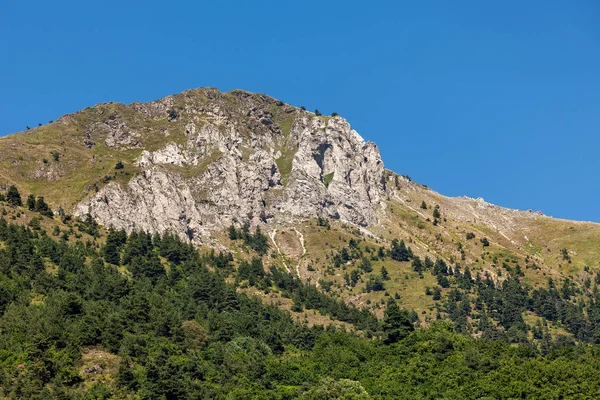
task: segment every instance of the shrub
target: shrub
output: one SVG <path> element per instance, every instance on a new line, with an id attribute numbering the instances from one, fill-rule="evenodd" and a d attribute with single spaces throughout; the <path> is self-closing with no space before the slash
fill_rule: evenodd
<path id="1" fill-rule="evenodd" d="M 331 115 L 333 117 L 335 117 L 339 115 L 337 112 L 332 112 Z"/>
<path id="2" fill-rule="evenodd" d="M 38 197 L 35 203 L 35 207 L 34 211 L 38 212 L 43 215 L 49 217 L 53 217 L 53 213 L 49 206 L 48 205 L 44 200 L 44 198 L 40 196 L 41 197 Z"/>
<path id="3" fill-rule="evenodd" d="M 423 200 L 420 206 L 421 209 L 427 209 L 427 205 L 425 201 Z"/>
<path id="4" fill-rule="evenodd" d="M 30 194 L 27 199 L 26 202 L 27 207 L 30 211 L 34 211 L 35 209 L 35 196 L 32 194 Z"/>
<path id="5" fill-rule="evenodd" d="M 331 182 L 332 181 L 334 176 L 334 172 L 330 172 L 332 173 L 326 174 L 323 177 L 323 178 L 325 186 L 328 187 Z"/>
<path id="6" fill-rule="evenodd" d="M 10 186 L 8 191 L 6 197 L 8 203 L 14 206 L 21 206 L 22 204 L 22 200 L 19 192 L 15 185 L 11 185 L 13 186 Z"/>
<path id="7" fill-rule="evenodd" d="M 168 121 L 172 121 L 176 120 L 179 116 L 177 112 L 174 110 L 169 110 L 167 111 L 168 117 Z"/>
<path id="8" fill-rule="evenodd" d="M 466 234 L 466 238 L 467 240 L 471 240 L 471 239 L 475 238 L 475 234 L 471 232 L 467 232 Z"/>
<path id="9" fill-rule="evenodd" d="M 488 239 L 484 237 L 485 238 L 481 238 L 480 240 L 483 246 L 484 247 L 488 247 L 490 244 Z"/>
<path id="10" fill-rule="evenodd" d="M 58 162 L 60 158 L 60 153 L 58 151 L 54 151 L 51 153 L 54 160 L 54 161 Z"/>
<path id="11" fill-rule="evenodd" d="M 124 168 L 124 166 L 122 162 L 123 161 L 118 161 L 115 166 L 115 170 L 119 170 Z"/>
<path id="12" fill-rule="evenodd" d="M 322 115 L 317 108 L 316 110 L 315 108 L 315 115 L 317 116 L 321 116 Z"/>

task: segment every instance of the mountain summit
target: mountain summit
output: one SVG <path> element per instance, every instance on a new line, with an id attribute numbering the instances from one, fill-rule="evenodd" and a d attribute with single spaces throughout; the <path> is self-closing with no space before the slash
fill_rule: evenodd
<path id="1" fill-rule="evenodd" d="M 280 221 L 296 218 L 328 217 L 359 225 L 371 225 L 377 223 L 377 213 L 386 189 L 383 164 L 377 145 L 366 141 L 340 116 L 321 116 L 286 104 L 268 96 L 239 90 L 223 93 L 215 89 L 195 89 L 148 103 L 119 104 L 105 103 L 62 117 L 58 121 L 3 139 L 13 150 L 1 156 L 3 164 L 11 166 L 0 172 L 6 183 L 16 183 L 30 189 L 38 187 L 48 200 L 79 216 L 90 214 L 100 223 L 119 229 L 159 232 L 170 231 L 199 243 L 210 237 L 211 233 L 234 223 Z M 37 184 L 49 181 L 56 188 L 54 193 Z M 45 153 L 59 154 L 54 160 L 39 155 Z"/>
<path id="2" fill-rule="evenodd" d="M 85 219 L 90 216 L 104 226 L 130 232 L 173 233 L 183 240 L 224 249 L 235 247 L 224 232 L 230 227 L 261 227 L 269 233 L 272 256 L 303 280 L 317 282 L 327 276 L 340 287 L 340 296 L 363 307 L 372 295 L 359 292 L 367 284 L 360 280 L 349 286 L 342 273 L 332 273 L 332 257 L 352 238 L 362 238 L 368 248 L 388 246 L 395 240 L 405 240 L 417 256 L 443 259 L 458 269 L 468 266 L 472 272 L 500 282 L 510 275 L 510 265 L 521 264 L 527 284 L 543 284 L 549 277 L 574 279 L 582 284 L 591 278 L 589 267 L 600 265 L 600 253 L 593 244 L 600 240 L 600 225 L 554 219 L 536 212 L 512 210 L 488 204 L 481 199 L 448 198 L 408 178 L 385 169 L 376 144 L 367 142 L 341 116 L 325 116 L 292 106 L 268 96 L 240 90 L 223 93 L 211 88 L 194 89 L 147 103 L 104 103 L 62 117 L 45 125 L 0 138 L 0 192 L 15 184 L 23 194 L 41 196 L 53 209 Z M 422 292 L 418 297 L 402 299 L 403 305 L 430 313 L 433 302 L 423 293 L 436 283 L 404 276 L 412 287 Z M 403 274 L 396 264 L 387 266 L 393 274 Z"/>

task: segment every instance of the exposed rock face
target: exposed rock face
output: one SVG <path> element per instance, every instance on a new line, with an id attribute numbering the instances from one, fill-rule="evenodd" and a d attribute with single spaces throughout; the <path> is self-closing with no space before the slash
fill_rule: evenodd
<path id="1" fill-rule="evenodd" d="M 179 101 L 177 111 L 175 101 L 170 97 L 148 104 L 135 103 L 131 107 L 146 119 L 168 118 L 180 122 L 167 130 L 171 134 L 182 129 L 186 141 L 168 142 L 160 149 L 142 151 L 135 163 L 143 170 L 124 187 L 112 182 L 76 207 L 76 214 L 83 215 L 89 212 L 101 223 L 128 230 L 141 229 L 153 232 L 171 231 L 200 243 L 213 232 L 235 223 L 249 221 L 253 224 L 295 218 L 333 217 L 359 225 L 369 225 L 377 222 L 376 212 L 385 189 L 384 168 L 377 145 L 364 141 L 342 117 L 320 117 L 284 104 L 266 96 L 239 91 L 223 94 L 213 90 L 198 90 L 184 93 L 185 102 Z M 144 146 L 143 138 L 126 136 L 127 122 L 109 119 L 111 129 L 104 140 L 107 146 Z M 165 136 L 164 131 L 152 133 Z"/>

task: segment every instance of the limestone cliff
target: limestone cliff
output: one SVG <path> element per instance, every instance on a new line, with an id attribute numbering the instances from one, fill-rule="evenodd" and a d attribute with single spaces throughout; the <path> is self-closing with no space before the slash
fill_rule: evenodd
<path id="1" fill-rule="evenodd" d="M 111 181 L 76 205 L 75 214 L 80 216 L 89 213 L 102 224 L 128 230 L 141 229 L 153 232 L 171 231 L 200 243 L 217 230 L 247 221 L 255 224 L 301 218 L 329 217 L 360 225 L 371 225 L 377 223 L 377 211 L 385 191 L 384 168 L 377 145 L 366 141 L 341 117 L 323 117 L 285 104 L 267 96 L 240 91 L 221 93 L 213 89 L 197 89 L 146 104 L 135 103 L 84 126 L 84 144 L 92 149 L 98 142 L 109 148 L 137 154 L 132 162 L 140 169 L 126 184 Z"/>

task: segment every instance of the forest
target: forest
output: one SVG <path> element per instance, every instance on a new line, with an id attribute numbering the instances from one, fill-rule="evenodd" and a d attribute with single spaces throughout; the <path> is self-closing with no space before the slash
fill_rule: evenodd
<path id="1" fill-rule="evenodd" d="M 72 231 L 47 232 L 40 221 L 72 217 L 52 215 L 42 201 L 31 198 L 24 205 L 10 192 L 0 198 L 0 208 L 40 213 L 36 223 L 20 224 L 7 215 L 0 217 L 0 396 L 5 398 L 52 399 L 504 399 L 516 398 L 573 399 L 600 398 L 600 316 L 597 305 L 600 298 L 596 286 L 600 277 L 585 292 L 568 281 L 548 283 L 546 288 L 532 289 L 521 283 L 517 268 L 502 284 L 449 267 L 443 260 L 418 259 L 404 243 L 395 240 L 390 248 L 377 250 L 376 256 L 412 263 L 413 269 L 437 276 L 440 287 L 432 288 L 431 295 L 440 297 L 439 319 L 425 326 L 412 311 L 400 308 L 391 295 L 382 320 L 366 309 L 359 309 L 263 261 L 266 242 L 259 232 L 231 231 L 230 235 L 247 243 L 254 253 L 251 259 L 238 260 L 229 253 L 196 248 L 169 234 L 160 235 L 143 232 L 104 231 L 90 218 L 74 221 Z M 309 326 L 293 319 L 290 313 L 239 291 L 242 280 L 252 286 L 275 291 L 293 300 L 295 310 L 315 310 L 352 328 Z M 544 322 L 530 329 L 521 316 L 527 311 L 535 312 Z M 569 334 L 552 336 L 545 321 L 561 324 Z M 338 257 L 356 257 L 369 269 L 361 250 L 352 256 L 352 248 Z M 92 364 L 85 364 L 91 353 L 104 355 Z"/>

